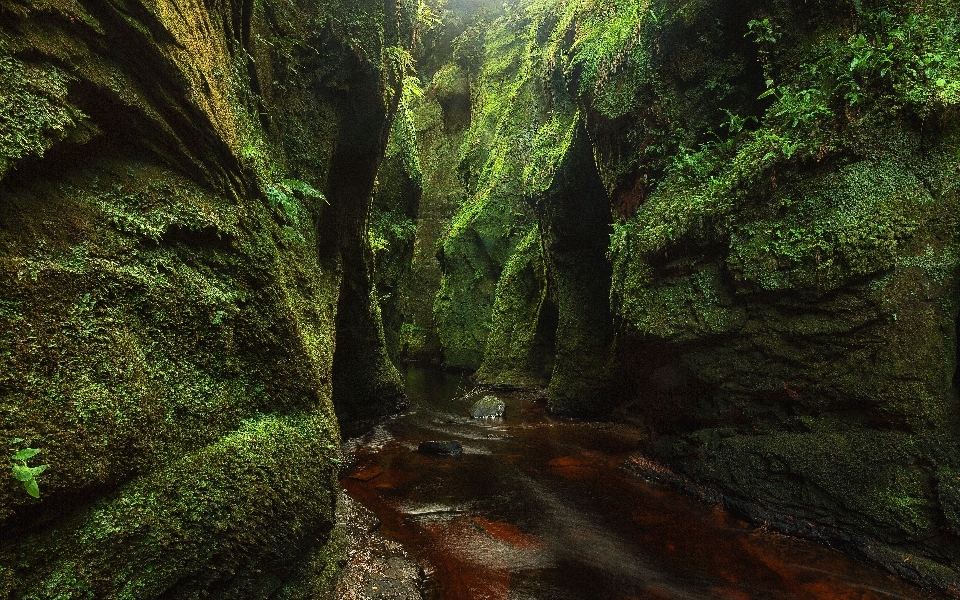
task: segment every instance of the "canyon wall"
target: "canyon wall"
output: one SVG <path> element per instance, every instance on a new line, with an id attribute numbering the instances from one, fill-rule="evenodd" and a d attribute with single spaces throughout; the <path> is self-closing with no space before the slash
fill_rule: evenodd
<path id="1" fill-rule="evenodd" d="M 4 0 L 0 3 L 0 370 L 0 435 L 9 458 L 27 447 L 41 451 L 16 467 L 49 466 L 34 477 L 39 497 L 8 475 L 0 486 L 0 598 L 315 598 L 327 593 L 339 556 L 331 533 L 337 491 L 338 413 L 362 416 L 400 398 L 400 380 L 386 353 L 374 296 L 366 226 L 371 194 L 399 92 L 396 63 L 411 32 L 403 4 L 345 0 L 332 3 L 262 1 Z"/>
<path id="2" fill-rule="evenodd" d="M 546 386 L 552 409 L 566 414 L 606 414 L 638 423 L 646 429 L 645 454 L 692 481 L 713 489 L 751 515 L 862 552 L 911 578 L 956 591 L 960 561 L 960 453 L 957 449 L 957 207 L 960 176 L 960 6 L 950 0 L 908 6 L 885 2 L 780 2 L 722 1 L 576 4 L 541 0 L 519 4 L 488 23 L 479 36 L 481 66 L 472 78 L 472 121 L 461 148 L 459 168 L 467 191 L 440 244 L 444 280 L 436 301 L 436 324 L 447 363 L 476 369 L 481 382 Z"/>

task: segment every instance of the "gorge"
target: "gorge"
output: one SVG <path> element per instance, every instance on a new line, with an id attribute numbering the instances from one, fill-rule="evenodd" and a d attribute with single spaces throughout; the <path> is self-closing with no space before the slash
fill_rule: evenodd
<path id="1" fill-rule="evenodd" d="M 407 407 L 403 372 L 430 362 L 497 393 L 528 395 L 541 403 L 524 407 L 572 431 L 586 422 L 624 428 L 633 438 L 613 470 L 716 507 L 752 526 L 833 546 L 891 585 L 933 597 L 960 597 L 960 447 L 958 443 L 958 186 L 960 179 L 960 5 L 956 1 L 688 0 L 397 0 L 0 0 L 0 434 L 8 454 L 8 474 L 0 486 L 0 598 L 335 598 L 345 550 L 337 519 L 350 444 Z M 747 588 L 702 597 L 777 597 Z"/>

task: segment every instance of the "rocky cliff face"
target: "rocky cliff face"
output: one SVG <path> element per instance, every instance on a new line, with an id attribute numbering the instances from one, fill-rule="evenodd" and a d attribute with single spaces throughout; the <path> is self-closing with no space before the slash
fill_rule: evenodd
<path id="1" fill-rule="evenodd" d="M 473 116 L 460 159 L 470 190 L 443 243 L 444 286 L 436 302 L 441 341 L 483 380 L 502 383 L 548 383 L 552 407 L 568 412 L 610 411 L 648 426 L 647 453 L 682 473 L 773 514 L 827 526 L 841 542 L 862 549 L 881 539 L 897 550 L 880 558 L 912 556 L 902 572 L 945 588 L 955 584 L 960 555 L 957 502 L 957 222 L 960 143 L 960 27 L 957 3 L 946 0 L 911 7 L 882 2 L 768 4 L 733 0 L 709 2 L 591 3 L 587 5 L 540 1 L 521 4 L 483 30 L 483 65 L 473 84 Z"/>
<path id="2" fill-rule="evenodd" d="M 486 249 L 468 248 L 477 263 L 462 260 L 458 253 L 445 251 L 445 234 L 468 192 L 458 157 L 471 124 L 471 85 L 480 67 L 478 37 L 482 26 L 501 10 L 501 3 L 491 1 L 451 0 L 439 3 L 427 2 L 421 3 L 434 16 L 423 21 L 415 35 L 414 52 L 418 62 L 418 91 L 407 105 L 407 134 L 393 137 L 413 142 L 408 149 L 416 159 L 421 187 L 417 210 L 412 215 L 412 254 L 405 263 L 410 270 L 409 275 L 398 279 L 386 304 L 397 303 L 399 326 L 397 340 L 398 354 L 407 360 L 441 362 L 457 367 L 476 368 L 482 357 L 482 346 L 489 324 L 489 308 L 496 279 L 494 272 L 484 274 Z M 488 293 L 456 298 L 456 305 L 449 304 L 451 294 L 468 293 L 473 285 L 480 285 Z M 447 265 L 447 256 L 463 266 L 462 275 L 456 282 L 451 281 L 452 265 Z M 403 179 L 382 173 L 381 184 L 394 181 L 402 185 Z"/>
<path id="3" fill-rule="evenodd" d="M 9 476 L 0 486 L 0 598 L 319 597 L 336 567 L 331 538 L 339 432 L 332 398 L 350 373 L 365 372 L 372 387 L 397 397 L 398 380 L 377 333 L 366 245 L 366 216 L 398 88 L 384 64 L 384 48 L 397 47 L 405 10 L 362 1 L 319 5 L 312 2 L 0 1 L 0 373 L 0 435 L 9 456 L 26 446 L 41 450 L 26 465 L 50 465 L 38 478 L 39 500 Z M 371 398 L 356 389 L 338 396 L 337 411 L 354 412 Z"/>

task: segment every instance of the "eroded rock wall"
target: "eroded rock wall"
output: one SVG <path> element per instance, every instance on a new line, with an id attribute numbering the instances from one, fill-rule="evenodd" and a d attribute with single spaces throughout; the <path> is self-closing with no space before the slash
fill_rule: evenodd
<path id="1" fill-rule="evenodd" d="M 673 113 L 670 123 L 677 135 L 700 131 L 699 147 L 680 144 L 670 166 L 649 150 L 632 158 L 646 188 L 634 215 L 625 196 L 613 196 L 613 207 L 627 214 L 612 241 L 614 280 L 611 297 L 619 321 L 617 345 L 635 400 L 622 410 L 639 416 L 652 430 L 647 452 L 695 477 L 741 497 L 755 497 L 808 519 L 896 544 L 953 567 L 956 554 L 952 501 L 957 399 L 952 380 L 956 367 L 957 99 L 945 82 L 956 77 L 956 63 L 938 65 L 937 75 L 914 78 L 909 62 L 944 45 L 956 52 L 958 37 L 949 2 L 917 10 L 883 5 L 861 6 L 844 15 L 820 6 L 791 6 L 723 24 L 753 41 L 764 79 L 750 86 L 749 72 L 739 73 L 723 88 L 733 97 L 717 106 L 715 124 L 696 125 L 705 115 L 699 100 Z M 647 93 L 668 98 L 690 95 L 708 73 L 723 73 L 722 65 L 701 61 L 707 71 L 677 70 L 667 61 Z M 674 24 L 681 35 L 690 26 L 708 29 L 718 7 L 704 9 L 695 20 Z M 679 43 L 673 59 L 689 66 L 694 49 Z M 880 65 L 862 66 L 863 55 L 888 52 Z M 612 115 L 599 110 L 595 126 L 608 132 Z M 643 118 L 633 126 L 651 136 L 657 129 Z M 613 156 L 612 145 L 598 144 L 598 156 Z"/>
<path id="2" fill-rule="evenodd" d="M 480 307 L 493 316 L 488 337 L 474 333 L 482 319 L 437 321 L 445 345 L 469 337 L 469 361 L 487 383 L 547 383 L 552 407 L 569 412 L 609 411 L 647 426 L 646 453 L 716 490 L 784 515 L 826 525 L 853 545 L 886 544 L 910 559 L 912 576 L 945 589 L 955 585 L 960 549 L 957 536 L 957 237 L 960 79 L 958 5 L 948 0 L 917 6 L 883 2 L 784 2 L 717 1 L 707 2 L 594 3 L 530 2 L 514 8 L 482 30 L 481 68 L 473 89 L 473 115 L 460 163 L 472 188 L 443 245 L 445 287 L 437 305 Z M 493 257 L 488 246 L 501 252 L 485 271 L 473 257 Z M 594 290 L 606 276 L 608 297 Z"/>
<path id="3" fill-rule="evenodd" d="M 400 356 L 405 360 L 441 362 L 453 367 L 475 369 L 482 359 L 483 345 L 490 327 L 490 314 L 498 273 L 507 254 L 497 248 L 500 228 L 498 224 L 486 227 L 487 234 L 460 236 L 454 218 L 470 194 L 469 176 L 461 166 L 459 158 L 466 135 L 471 126 L 471 92 L 480 68 L 478 36 L 483 25 L 502 9 L 501 2 L 453 0 L 448 2 L 424 4 L 437 10 L 435 22 L 424 22 L 414 44 L 421 94 L 410 102 L 410 124 L 416 140 L 415 152 L 422 172 L 422 194 L 416 216 L 409 276 L 404 278 L 399 289 L 402 323 L 398 338 Z M 489 211 L 489 218 L 497 220 L 500 210 Z M 471 294 L 469 300 L 454 296 L 459 292 Z"/>
<path id="4" fill-rule="evenodd" d="M 0 598 L 322 597 L 337 560 L 329 547 L 336 491 L 336 455 L 339 433 L 333 402 L 341 288 L 362 288 L 366 272 L 352 265 L 364 241 L 370 191 L 384 147 L 391 103 L 381 56 L 384 44 L 398 44 L 396 7 L 361 1 L 318 5 L 312 2 L 0 1 L 0 417 L 0 437 L 9 456 L 24 446 L 41 449 L 28 465 L 46 464 L 36 500 L 11 476 L 0 485 Z M 361 357 L 347 368 L 368 370 Z"/>

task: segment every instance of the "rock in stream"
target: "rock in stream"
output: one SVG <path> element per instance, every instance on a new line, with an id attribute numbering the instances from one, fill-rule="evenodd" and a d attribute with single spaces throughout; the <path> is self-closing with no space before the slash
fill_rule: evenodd
<path id="1" fill-rule="evenodd" d="M 488 395 L 483 397 L 479 400 L 471 407 L 470 412 L 471 417 L 476 419 L 485 418 L 500 418 L 504 416 L 505 410 L 505 403 L 500 399 L 495 396 Z"/>
<path id="2" fill-rule="evenodd" d="M 429 454 L 441 456 L 445 456 L 458 457 L 462 455 L 463 451 L 461 443 L 457 441 L 427 441 L 419 443 L 418 452 L 425 454 Z"/>

